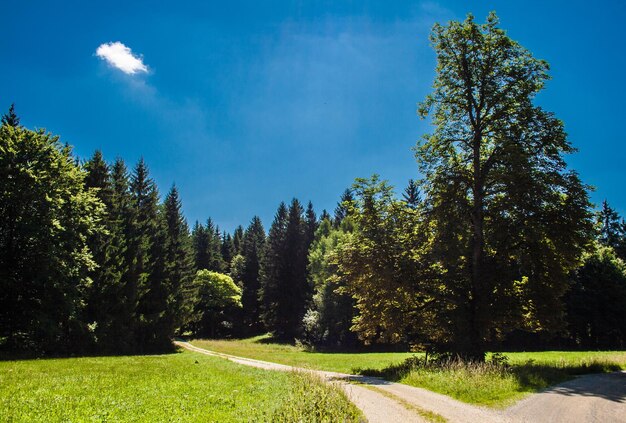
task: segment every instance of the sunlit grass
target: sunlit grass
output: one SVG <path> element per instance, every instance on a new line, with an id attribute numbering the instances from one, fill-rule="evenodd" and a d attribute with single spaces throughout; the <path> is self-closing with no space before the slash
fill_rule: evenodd
<path id="1" fill-rule="evenodd" d="M 507 358 L 506 365 L 448 363 L 443 366 L 407 366 L 403 361 L 414 356 L 418 362 L 424 354 L 406 353 L 339 353 L 310 352 L 301 347 L 270 342 L 267 336 L 241 340 L 197 340 L 191 342 L 197 346 L 224 353 L 305 368 L 379 376 L 402 383 L 438 392 L 468 403 L 494 407 L 504 407 L 528 395 L 581 374 L 608 372 L 626 368 L 626 352 L 570 351 L 524 352 L 503 353 Z"/>
<path id="2" fill-rule="evenodd" d="M 358 421 L 360 416 L 357 410 L 338 389 L 327 385 L 310 375 L 267 371 L 239 365 L 222 359 L 189 352 L 164 355 L 8 361 L 0 362 L 0 420 L 8 422 L 117 422 L 280 421 L 283 416 L 294 416 L 296 421 Z"/>
<path id="3" fill-rule="evenodd" d="M 311 352 L 302 347 L 291 345 L 270 342 L 268 335 L 257 337 L 239 340 L 196 340 L 190 341 L 193 345 L 213 351 L 249 358 L 289 365 L 303 368 L 332 371 L 344 373 L 356 373 L 360 368 L 382 369 L 390 365 L 399 363 L 415 354 L 406 352 L 364 352 L 350 353 L 328 352 Z"/>
<path id="4" fill-rule="evenodd" d="M 620 352 L 534 352 L 530 353 L 503 353 L 508 358 L 507 363 L 464 363 L 456 361 L 425 365 L 419 359 L 396 366 L 391 366 L 382 371 L 370 369 L 363 372 L 367 374 L 382 376 L 388 379 L 438 392 L 468 403 L 496 407 L 504 407 L 532 393 L 583 374 L 608 372 L 626 368 L 626 353 Z"/>

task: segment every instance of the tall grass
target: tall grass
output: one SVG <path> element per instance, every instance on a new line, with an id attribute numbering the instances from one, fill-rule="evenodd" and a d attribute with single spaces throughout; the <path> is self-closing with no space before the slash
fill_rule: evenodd
<path id="1" fill-rule="evenodd" d="M 496 359 L 483 362 L 465 362 L 458 360 L 446 359 L 434 360 L 427 363 L 420 357 L 411 358 L 399 365 L 390 366 L 382 371 L 369 369 L 361 370 L 362 374 L 376 376 L 441 393 L 468 403 L 496 407 L 506 406 L 530 393 L 539 391 L 557 383 L 570 379 L 576 375 L 615 371 L 621 368 L 620 363 L 599 358 L 582 358 L 578 360 L 567 360 L 547 361 L 538 363 L 531 359 L 523 363 L 510 364 L 504 356 L 496 356 Z"/>
<path id="2" fill-rule="evenodd" d="M 312 373 L 304 372 L 292 372 L 292 385 L 289 396 L 283 400 L 281 404 L 272 414 L 268 421 L 279 422 L 309 422 L 314 423 L 329 422 L 364 422 L 365 420 L 360 412 L 347 398 L 344 392 L 337 386 L 326 383 Z"/>

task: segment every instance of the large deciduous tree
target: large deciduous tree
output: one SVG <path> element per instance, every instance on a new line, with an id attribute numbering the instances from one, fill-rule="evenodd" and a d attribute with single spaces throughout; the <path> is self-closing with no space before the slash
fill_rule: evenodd
<path id="1" fill-rule="evenodd" d="M 90 282 L 87 274 L 95 268 L 87 239 L 102 230 L 103 205 L 92 190 L 86 189 L 84 185 L 85 172 L 77 165 L 70 148 L 61 144 L 58 138 L 42 131 L 33 131 L 14 125 L 16 118 L 4 119 L 0 131 L 0 345 L 13 349 L 28 349 L 32 352 L 49 352 L 78 351 L 84 344 L 88 329 L 83 321 L 84 301 Z"/>
<path id="2" fill-rule="evenodd" d="M 565 134 L 562 121 L 532 102 L 548 80 L 548 63 L 533 57 L 530 52 L 508 37 L 498 25 L 498 18 L 493 12 L 481 26 L 470 14 L 465 21 L 434 26 L 431 38 L 437 57 L 437 72 L 433 92 L 418 109 L 421 116 L 431 116 L 435 131 L 416 146 L 416 156 L 423 174 L 422 189 L 434 231 L 433 257 L 445 270 L 439 277 L 451 309 L 440 317 L 441 333 L 436 339 L 448 348 L 469 358 L 481 360 L 489 342 L 511 328 L 520 327 L 530 330 L 555 330 L 563 324 L 562 297 L 567 287 L 567 275 L 577 264 L 590 235 L 590 215 L 587 191 L 575 172 L 567 169 L 563 156 L 574 151 Z"/>

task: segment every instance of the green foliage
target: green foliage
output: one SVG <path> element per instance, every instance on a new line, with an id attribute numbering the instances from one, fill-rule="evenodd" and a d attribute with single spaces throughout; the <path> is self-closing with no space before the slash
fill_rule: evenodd
<path id="1" fill-rule="evenodd" d="M 279 416 L 297 416 L 299 420 L 288 421 L 357 421 L 358 412 L 341 393 L 306 375 L 267 371 L 243 366 L 221 359 L 188 352 L 178 354 L 139 356 L 86 358 L 0 362 L 0 411 L 3 421 L 20 422 L 110 421 L 121 422 L 145 422 L 168 421 L 188 422 L 209 421 L 252 421 L 265 422 L 282 421 Z"/>
<path id="2" fill-rule="evenodd" d="M 224 329 L 231 328 L 233 323 L 232 320 L 233 309 L 241 308 L 241 288 L 235 284 L 233 280 L 230 276 L 207 270 L 199 270 L 195 276 L 194 284 L 198 292 L 198 301 L 195 307 L 194 312 L 197 322 L 194 328 L 194 333 L 203 336 L 208 336 L 213 337 L 224 334 Z"/>
<path id="3" fill-rule="evenodd" d="M 0 121 L 2 125 L 5 125 L 15 127 L 15 128 L 20 126 L 20 120 L 16 113 L 15 112 L 15 105 L 11 104 L 7 113 L 3 114 L 3 115 Z"/>
<path id="4" fill-rule="evenodd" d="M 240 256 L 242 261 L 238 275 L 237 281 L 241 283 L 242 289 L 242 309 L 241 333 L 247 335 L 259 333 L 263 328 L 260 315 L 261 311 L 261 305 L 259 295 L 259 291 L 261 287 L 261 264 L 264 260 L 266 235 L 265 230 L 259 217 L 255 215 L 241 237 Z M 234 233 L 237 237 L 238 230 Z"/>
<path id="5" fill-rule="evenodd" d="M 107 212 L 103 219 L 105 230 L 91 234 L 88 238 L 89 247 L 97 266 L 90 271 L 91 285 L 86 295 L 86 307 L 84 319 L 93 329 L 95 348 L 100 351 L 110 352 L 131 350 L 132 332 L 129 327 L 131 315 L 126 309 L 127 294 L 124 289 L 124 277 L 129 267 L 124 258 L 126 245 L 121 207 L 128 207 L 128 184 L 123 163 L 119 161 L 114 167 L 115 175 L 112 175 L 100 151 L 96 151 L 92 157 L 82 166 L 86 172 L 85 185 L 88 189 L 92 189 L 106 207 Z M 122 192 L 120 197 L 120 183 Z"/>
<path id="6" fill-rule="evenodd" d="M 222 253 L 222 239 L 219 229 L 209 217 L 205 226 L 197 222 L 193 229 L 192 236 L 196 270 L 200 270 L 205 269 L 220 272 L 227 270 L 227 263 L 225 263 Z"/>
<path id="7" fill-rule="evenodd" d="M 622 260 L 616 256 L 614 250 L 610 247 L 598 245 L 593 252 L 585 256 L 583 265 L 574 272 L 572 284 L 567 297 L 567 309 L 570 335 L 578 347 L 607 349 L 614 348 L 623 349 L 626 345 L 626 266 Z"/>
<path id="8" fill-rule="evenodd" d="M 479 360 L 484 357 L 485 345 L 514 328 L 549 332 L 561 329 L 564 323 L 562 298 L 567 288 L 569 272 L 577 267 L 579 258 L 592 236 L 587 188 L 580 181 L 576 173 L 567 169 L 563 156 L 574 151 L 567 139 L 562 122 L 532 102 L 549 77 L 547 63 L 534 57 L 499 28 L 496 15 L 491 13 L 484 24 L 478 25 L 470 14 L 464 22 L 450 22 L 448 26 L 435 25 L 431 38 L 438 60 L 434 90 L 420 107 L 420 115 L 431 115 L 434 131 L 414 149 L 423 176 L 422 187 L 433 233 L 431 260 L 440 264 L 442 271 L 434 283 L 442 288 L 447 306 L 436 313 L 437 332 L 428 336 L 440 345 Z"/>
<path id="9" fill-rule="evenodd" d="M 365 341 L 403 342 L 415 341 L 423 332 L 439 329 L 430 326 L 434 310 L 446 305 L 437 302 L 436 291 L 430 287 L 440 272 L 437 265 L 430 263 L 426 254 L 429 240 L 428 223 L 420 211 L 407 207 L 405 202 L 395 200 L 390 186 L 375 176 L 370 179 L 358 179 L 353 187 L 356 197 L 351 217 L 357 229 L 342 243 L 336 255 L 340 277 L 345 281 L 346 291 L 355 298 L 359 313 L 354 319 L 353 328 Z"/>
<path id="10" fill-rule="evenodd" d="M 334 217 L 333 222 L 336 228 L 341 224 L 342 220 L 350 214 L 353 206 L 354 201 L 354 197 L 351 189 L 348 188 L 343 192 L 337 205 L 334 212 Z"/>
<path id="11" fill-rule="evenodd" d="M 281 202 L 268 237 L 262 270 L 262 285 L 260 291 L 263 306 L 262 319 L 267 329 L 274 333 L 279 338 L 285 340 L 292 340 L 302 334 L 302 319 L 312 295 L 307 279 L 306 268 L 310 237 L 307 233 L 308 226 L 303 216 L 304 211 L 298 200 L 294 199 L 291 203 L 289 209 Z"/>
<path id="12" fill-rule="evenodd" d="M 351 331 L 352 321 L 356 314 L 355 301 L 345 290 L 345 283 L 338 271 L 336 255 L 345 239 L 349 237 L 353 229 L 352 219 L 347 217 L 342 220 L 340 227 L 336 230 L 328 219 L 321 222 L 309 251 L 309 263 L 308 267 L 309 281 L 314 291 L 312 306 L 307 312 L 303 320 L 305 339 L 308 343 L 316 345 L 335 346 L 354 346 L 356 342 L 356 335 Z"/>
<path id="13" fill-rule="evenodd" d="M 626 261 L 626 223 L 612 207 L 611 207 L 606 200 L 603 201 L 601 210 L 597 212 L 597 223 L 599 227 L 599 242 L 602 244 L 613 248 L 619 258 Z"/>
<path id="14" fill-rule="evenodd" d="M 96 266 L 88 246 L 87 238 L 102 230 L 103 205 L 93 191 L 84 189 L 85 174 L 77 165 L 69 147 L 61 145 L 58 138 L 42 131 L 34 131 L 4 123 L 0 128 L 0 341 L 3 347 L 13 349 L 25 348 L 41 352 L 66 351 L 76 343 L 82 345 L 87 334 L 87 327 L 81 319 L 84 311 L 84 299 L 90 285 L 89 273 Z"/>

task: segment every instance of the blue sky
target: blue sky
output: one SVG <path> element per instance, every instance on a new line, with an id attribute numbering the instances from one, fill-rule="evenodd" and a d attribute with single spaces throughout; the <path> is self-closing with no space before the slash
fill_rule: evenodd
<path id="1" fill-rule="evenodd" d="M 508 35 L 551 64 L 553 78 L 537 101 L 564 121 L 571 141 L 581 151 L 567 160 L 585 182 L 597 187 L 591 198 L 597 203 L 605 199 L 625 214 L 626 144 L 623 130 L 626 57 L 623 28 L 626 17 L 626 2 L 617 1 L 491 1 L 389 2 L 369 1 L 166 2 L 4 2 L 0 19 L 0 108 L 5 109 L 14 101 L 25 126 L 46 128 L 74 146 L 76 153 L 84 159 L 100 148 L 108 159 L 123 157 L 131 167 L 143 155 L 163 194 L 176 182 L 189 223 L 211 217 L 227 231 L 259 214 L 268 228 L 278 203 L 295 197 L 314 203 L 316 210 L 333 209 L 342 191 L 356 178 L 378 173 L 400 189 L 419 174 L 410 148 L 430 127 L 415 115 L 416 104 L 429 92 L 434 77 L 435 57 L 427 38 L 433 23 L 463 18 L 470 11 L 482 22 L 489 10 L 496 10 Z M 129 75 L 95 54 L 101 44 L 121 42 L 148 68 Z"/>

